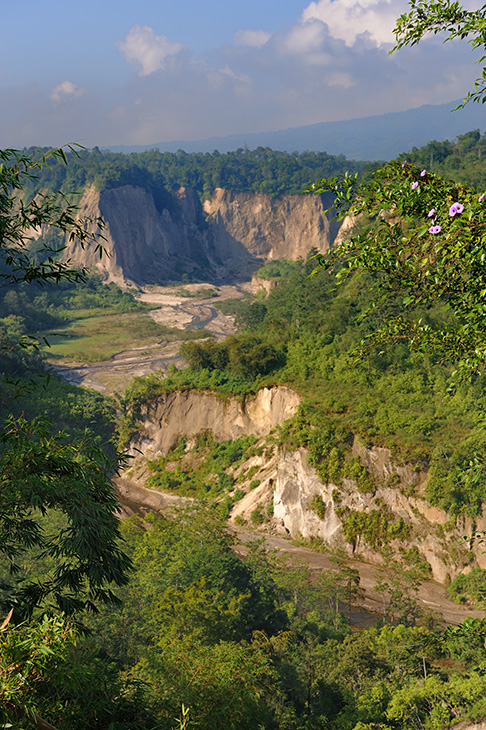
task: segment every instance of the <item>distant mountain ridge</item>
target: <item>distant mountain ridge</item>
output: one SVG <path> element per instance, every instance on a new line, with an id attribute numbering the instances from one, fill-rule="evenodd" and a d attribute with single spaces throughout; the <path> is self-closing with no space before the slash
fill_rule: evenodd
<path id="1" fill-rule="evenodd" d="M 253 150 L 260 146 L 287 152 L 324 151 L 333 155 L 344 154 L 348 159 L 369 160 L 389 160 L 415 146 L 419 147 L 434 139 L 438 140 L 453 139 L 458 135 L 474 129 L 486 130 L 486 107 L 471 103 L 461 110 L 451 112 L 461 102 L 452 101 L 442 105 L 427 105 L 405 111 L 335 122 L 326 122 L 271 132 L 238 134 L 193 141 L 177 141 L 136 146 L 111 146 L 107 148 L 115 152 L 138 152 L 148 149 L 158 148 L 162 152 L 175 152 L 181 149 L 187 152 L 228 152 L 246 146 Z"/>

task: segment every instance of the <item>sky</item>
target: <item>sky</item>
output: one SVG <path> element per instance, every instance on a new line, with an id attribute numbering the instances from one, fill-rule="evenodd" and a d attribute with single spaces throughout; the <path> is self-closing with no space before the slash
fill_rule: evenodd
<path id="1" fill-rule="evenodd" d="M 393 30 L 397 17 L 409 7 L 404 0 L 161 0 L 84 0 L 83 4 L 60 0 L 0 0 L 1 11 L 0 76 L 0 147 L 57 146 L 76 141 L 86 146 L 131 145 L 198 139 L 233 134 L 270 131 L 327 121 L 336 121 L 416 108 L 424 104 L 440 104 L 465 96 L 479 72 L 474 53 L 465 41 L 443 43 L 442 36 L 430 37 L 414 47 L 389 54 L 394 42 Z M 482 3 L 468 0 L 462 4 L 471 9 L 478 9 Z"/>

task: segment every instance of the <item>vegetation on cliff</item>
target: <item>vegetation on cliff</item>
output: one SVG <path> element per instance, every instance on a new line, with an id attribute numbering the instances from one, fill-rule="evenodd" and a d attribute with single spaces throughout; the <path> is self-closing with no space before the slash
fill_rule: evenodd
<path id="1" fill-rule="evenodd" d="M 240 149 L 236 151 L 222 154 L 216 151 L 212 153 L 162 153 L 155 149 L 127 155 L 94 149 L 79 151 L 75 156 L 69 155 L 69 167 L 54 162 L 48 170 L 43 169 L 41 178 L 33 184 L 26 186 L 25 191 L 30 195 L 36 192 L 39 186 L 51 191 L 62 189 L 65 193 L 80 192 L 90 183 L 100 190 L 129 185 L 136 185 L 151 191 L 156 206 L 160 211 L 165 207 L 171 210 L 177 209 L 177 202 L 172 196 L 181 186 L 192 188 L 203 199 L 211 196 L 217 187 L 237 192 L 260 192 L 276 197 L 292 194 L 299 194 L 313 180 L 320 176 L 337 174 L 347 170 L 361 173 L 374 167 L 371 163 L 347 160 L 343 155 L 331 156 L 324 152 L 286 153 L 260 147 L 254 151 Z"/>
<path id="2" fill-rule="evenodd" d="M 126 393 L 125 405 L 127 416 L 125 433 L 129 434 L 129 422 L 134 426 L 144 403 L 159 393 L 192 387 L 212 390 L 222 394 L 250 395 L 264 385 L 287 384 L 303 395 L 305 399 L 299 413 L 282 432 L 282 442 L 294 449 L 304 445 L 309 451 L 311 464 L 316 467 L 323 480 L 339 483 L 342 478 L 355 478 L 359 487 L 373 489 L 368 472 L 357 467 L 350 455 L 354 434 L 364 443 L 389 447 L 397 463 L 411 461 L 430 470 L 427 495 L 431 503 L 447 510 L 453 515 L 475 515 L 480 514 L 484 481 L 483 464 L 475 459 L 484 442 L 482 401 L 483 377 L 477 377 L 474 383 L 464 384 L 448 397 L 444 396 L 453 368 L 431 357 L 424 360 L 404 344 L 384 346 L 381 352 L 372 352 L 359 362 L 352 355 L 362 339 L 380 323 L 381 313 L 374 319 L 358 319 L 368 306 L 368 283 L 351 281 L 337 289 L 330 274 L 308 279 L 313 261 L 292 265 L 292 272 L 264 301 L 248 302 L 238 316 L 244 332 L 219 344 L 211 339 L 184 345 L 184 354 L 190 365 L 186 371 L 172 368 L 167 378 L 136 379 Z M 445 315 L 438 307 L 423 307 L 416 313 L 429 323 L 442 321 Z M 387 312 L 400 311 L 401 301 L 389 302 Z"/>

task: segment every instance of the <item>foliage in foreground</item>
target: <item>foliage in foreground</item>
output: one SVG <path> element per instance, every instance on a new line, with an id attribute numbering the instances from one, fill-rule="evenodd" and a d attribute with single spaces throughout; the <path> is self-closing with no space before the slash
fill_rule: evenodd
<path id="1" fill-rule="evenodd" d="M 486 231 L 486 195 L 461 184 L 445 181 L 428 172 L 406 162 L 393 162 L 376 172 L 370 185 L 358 187 L 355 177 L 346 176 L 317 183 L 313 188 L 316 193 L 330 190 L 334 193 L 339 217 L 366 215 L 375 221 L 365 232 L 355 234 L 332 256 L 318 259 L 320 267 L 330 268 L 339 261 L 338 281 L 353 272 L 373 274 L 375 296 L 370 308 L 385 307 L 389 300 L 401 300 L 404 313 L 386 319 L 385 323 L 367 339 L 374 342 L 406 341 L 423 352 L 435 352 L 443 359 L 456 364 L 458 381 L 483 369 L 485 362 L 486 342 L 484 297 L 486 290 L 484 267 Z M 433 326 L 416 315 L 416 307 L 442 302 L 452 317 Z"/>
<path id="2" fill-rule="evenodd" d="M 316 581 L 305 566 L 285 563 L 256 543 L 249 546 L 249 555 L 243 562 L 232 550 L 232 540 L 214 509 L 198 506 L 179 513 L 174 521 L 151 516 L 146 524 L 137 518 L 124 524 L 123 532 L 136 569 L 128 586 L 122 589 L 123 606 L 106 608 L 89 621 L 94 634 L 79 640 L 76 653 L 66 656 L 65 672 L 79 656 L 96 665 L 104 678 L 107 666 L 116 667 L 119 683 L 131 681 L 131 695 L 138 686 L 139 713 L 145 708 L 147 727 L 173 730 L 182 703 L 191 723 L 202 730 L 252 730 L 260 726 L 273 730 L 359 730 L 381 727 L 409 730 L 412 717 L 414 727 L 439 730 L 455 720 L 480 718 L 486 713 L 484 667 L 486 662 L 484 621 L 470 621 L 460 627 L 443 631 L 429 621 L 416 622 L 419 612 L 407 624 L 390 625 L 391 611 L 384 614 L 382 625 L 351 632 L 344 616 L 356 601 L 359 580 L 341 559 Z M 77 726 L 66 709 L 76 707 L 67 690 L 54 718 L 64 718 L 67 730 L 109 726 L 96 724 L 91 710 L 77 716 Z M 384 606 L 392 605 L 395 588 L 391 584 L 384 592 Z M 114 729 L 123 727 L 116 702 L 112 707 Z M 133 703 L 125 709 L 137 729 Z M 90 695 L 92 709 L 101 700 Z"/>
<path id="3" fill-rule="evenodd" d="M 37 713 L 45 708 L 50 714 L 58 704 L 55 693 L 48 702 L 42 688 L 51 681 L 73 636 L 66 622 L 73 615 L 87 609 L 96 610 L 97 603 L 118 601 L 112 587 L 126 584 L 130 561 L 120 546 L 116 499 L 110 479 L 115 463 L 89 436 L 77 441 L 69 440 L 61 433 L 53 434 L 52 425 L 40 419 L 27 420 L 24 416 L 10 413 L 4 421 L 0 435 L 0 476 L 2 499 L 0 510 L 0 604 L 9 616 L 0 629 L 0 671 L 2 711 L 9 711 L 8 721 L 46 728 L 46 722 Z M 29 199 L 21 196 L 27 181 L 31 180 L 54 159 L 66 163 L 66 153 L 61 149 L 35 157 L 12 150 L 0 151 L 0 279 L 3 287 L 16 287 L 35 283 L 74 282 L 82 280 L 84 274 L 58 259 L 58 252 L 45 240 L 34 252 L 28 240 L 45 227 L 86 245 L 93 244 L 100 252 L 101 219 L 88 222 L 98 224 L 93 234 L 87 220 L 78 217 L 76 207 L 62 194 L 41 194 Z M 40 361 L 26 354 L 29 347 L 38 347 L 38 339 L 25 335 L 15 317 L 6 317 L 0 328 L 0 346 L 7 357 L 0 384 L 0 401 L 6 413 L 13 400 L 37 387 L 14 377 L 40 371 Z M 50 564 L 48 572 L 35 571 L 33 576 L 23 569 L 24 556 L 30 552 L 38 568 L 44 559 Z M 45 520 L 56 508 L 63 517 L 57 524 Z M 17 624 L 27 618 L 29 624 Z"/>

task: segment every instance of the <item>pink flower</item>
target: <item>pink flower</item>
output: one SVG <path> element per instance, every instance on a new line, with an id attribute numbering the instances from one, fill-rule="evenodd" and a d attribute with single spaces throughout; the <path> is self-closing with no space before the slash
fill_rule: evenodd
<path id="1" fill-rule="evenodd" d="M 402 166 L 401 164 L 402 169 L 405 168 L 405 167 L 407 163 L 407 161 L 406 160 L 402 162 Z"/>
<path id="2" fill-rule="evenodd" d="M 412 186 L 412 190 L 416 189 L 418 186 L 419 184 L 416 180 L 414 183 L 413 181 L 411 188 Z"/>
<path id="3" fill-rule="evenodd" d="M 449 210 L 449 215 L 452 217 L 463 212 L 465 206 L 458 202 L 452 204 Z"/>
<path id="4" fill-rule="evenodd" d="M 421 177 L 425 177 L 426 173 L 426 171 L 427 170 L 423 169 L 420 174 Z"/>
<path id="5" fill-rule="evenodd" d="M 484 200 L 485 196 L 484 192 L 483 194 L 480 195 L 478 199 L 478 202 L 482 202 Z"/>
<path id="6" fill-rule="evenodd" d="M 437 234 L 441 232 L 441 226 L 437 225 L 436 225 L 429 227 L 429 233 L 433 234 L 433 235 Z"/>
<path id="7" fill-rule="evenodd" d="M 435 209 L 433 208 L 429 211 L 428 216 L 429 218 L 434 216 L 435 214 Z"/>

